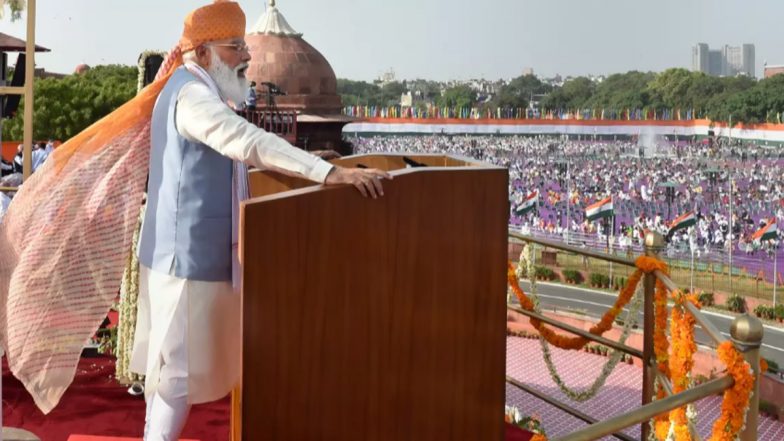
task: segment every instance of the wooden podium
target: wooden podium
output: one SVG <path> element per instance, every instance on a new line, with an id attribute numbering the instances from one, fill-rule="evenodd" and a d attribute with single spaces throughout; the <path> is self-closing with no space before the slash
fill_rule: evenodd
<path id="1" fill-rule="evenodd" d="M 384 182 L 384 198 L 364 198 L 351 186 L 324 186 L 270 172 L 252 172 L 250 180 L 252 199 L 242 205 L 240 251 L 243 264 L 242 381 L 233 419 L 233 439 L 247 441 L 366 441 L 503 440 L 505 391 L 506 271 L 508 201 L 508 174 L 505 168 L 446 156 L 409 155 L 410 159 L 427 166 L 407 169 L 402 154 L 353 156 L 332 161 L 343 166 L 367 166 L 391 171 L 395 180 Z"/>

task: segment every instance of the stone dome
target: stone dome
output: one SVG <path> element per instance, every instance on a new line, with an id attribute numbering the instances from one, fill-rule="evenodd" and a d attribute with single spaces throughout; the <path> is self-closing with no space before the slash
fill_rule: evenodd
<path id="1" fill-rule="evenodd" d="M 276 97 L 276 104 L 280 110 L 296 110 L 315 113 L 339 113 L 341 101 L 337 91 L 337 80 L 334 71 L 324 56 L 306 41 L 285 20 L 272 1 L 266 13 L 260 18 L 255 27 L 245 38 L 252 56 L 246 76 L 249 81 L 255 81 L 259 95 L 258 104 L 262 108 L 265 104 L 265 94 L 268 88 L 262 84 L 268 82 L 277 85 L 286 95 Z"/>
<path id="2" fill-rule="evenodd" d="M 90 70 L 90 66 L 86 64 L 81 64 L 77 65 L 74 71 L 75 74 L 82 74 Z"/>

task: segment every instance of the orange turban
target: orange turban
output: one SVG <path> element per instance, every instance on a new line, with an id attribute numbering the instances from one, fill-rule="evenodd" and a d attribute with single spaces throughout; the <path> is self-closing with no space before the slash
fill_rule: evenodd
<path id="1" fill-rule="evenodd" d="M 207 42 L 244 37 L 246 25 L 246 16 L 237 2 L 225 0 L 217 0 L 212 4 L 199 8 L 191 12 L 185 19 L 184 30 L 180 42 L 180 47 L 183 53 L 190 51 Z"/>

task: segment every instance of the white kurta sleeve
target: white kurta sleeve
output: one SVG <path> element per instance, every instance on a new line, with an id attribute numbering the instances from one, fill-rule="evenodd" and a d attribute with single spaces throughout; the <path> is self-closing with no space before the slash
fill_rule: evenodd
<path id="1" fill-rule="evenodd" d="M 198 81 L 194 81 L 185 85 L 180 91 L 177 103 L 176 123 L 178 131 L 188 140 L 200 142 L 216 150 L 221 154 L 234 160 L 243 162 L 255 167 L 274 167 L 298 173 L 311 180 L 318 182 L 324 182 L 333 165 L 290 144 L 282 138 L 266 131 L 248 122 L 238 115 L 204 84 Z"/>

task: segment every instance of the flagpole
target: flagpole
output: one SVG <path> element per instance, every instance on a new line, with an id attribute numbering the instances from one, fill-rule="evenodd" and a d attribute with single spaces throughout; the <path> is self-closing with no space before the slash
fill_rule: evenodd
<path id="1" fill-rule="evenodd" d="M 613 254 L 612 252 L 611 235 L 614 235 L 615 224 L 614 205 L 613 206 L 613 211 L 609 234 L 607 235 L 608 250 L 609 254 Z M 611 260 L 609 263 L 609 272 L 610 286 L 612 289 L 613 281 L 613 263 Z"/>
<path id="2" fill-rule="evenodd" d="M 729 232 L 728 236 L 729 242 L 729 284 L 730 290 L 729 295 L 733 295 L 733 279 L 732 275 L 733 269 L 732 263 L 733 251 L 733 180 L 732 175 L 730 170 L 729 183 Z"/>
<path id="3" fill-rule="evenodd" d="M 694 294 L 694 257 L 693 236 L 692 238 L 694 227 L 690 227 L 689 234 L 689 246 L 691 255 L 690 274 L 690 293 Z"/>
<path id="4" fill-rule="evenodd" d="M 567 203 L 566 218 L 567 216 L 566 223 L 566 241 L 567 245 L 569 244 L 570 234 L 570 189 L 571 185 L 570 178 L 570 168 L 567 160 Z"/>
<path id="5" fill-rule="evenodd" d="M 777 304 L 777 256 L 778 252 L 777 247 L 774 246 L 774 260 L 773 283 L 773 306 L 775 307 Z"/>

